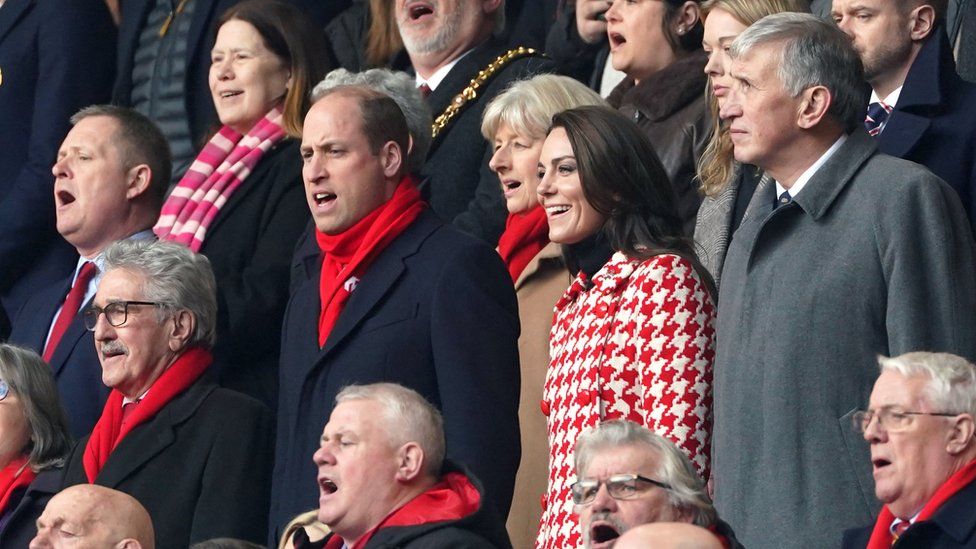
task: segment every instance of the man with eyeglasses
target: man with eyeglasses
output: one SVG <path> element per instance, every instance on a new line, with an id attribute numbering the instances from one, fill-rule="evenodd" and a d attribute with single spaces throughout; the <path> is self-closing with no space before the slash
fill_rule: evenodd
<path id="1" fill-rule="evenodd" d="M 726 548 L 741 547 L 730 527 L 719 519 L 705 488 L 688 457 L 669 440 L 636 423 L 622 420 L 607 421 L 579 436 L 575 451 L 576 481 L 571 488 L 585 549 L 606 549 L 613 546 L 625 532 L 643 524 L 663 522 L 689 523 L 706 528 L 716 535 Z"/>
<path id="2" fill-rule="evenodd" d="M 212 351 L 216 332 L 217 301 L 214 276 L 208 260 L 181 245 L 146 239 L 114 242 L 104 253 L 104 275 L 91 305 L 84 314 L 87 328 L 93 329 L 104 382 L 112 390 L 91 435 L 81 439 L 72 451 L 65 468 L 64 485 L 97 484 L 130 494 L 146 507 L 154 523 L 158 549 L 184 549 L 196 542 L 224 536 L 258 542 L 265 540 L 272 455 L 271 413 L 266 406 L 249 397 L 217 386 L 206 376 L 213 362 Z"/>
<path id="3" fill-rule="evenodd" d="M 845 532 L 843 548 L 949 548 L 976 547 L 976 445 L 974 438 L 976 427 L 976 367 L 964 358 L 945 353 L 912 352 L 893 358 L 879 357 L 881 373 L 874 385 L 868 410 L 853 414 L 853 428 L 869 442 L 876 496 L 884 505 L 874 525 Z"/>
<path id="4" fill-rule="evenodd" d="M 170 177 L 170 153 L 163 134 L 148 118 L 134 111 L 114 106 L 90 106 L 71 117 L 73 126 L 61 145 L 53 168 L 54 192 L 58 233 L 78 251 L 76 266 L 70 277 L 33 294 L 14 318 L 10 341 L 35 350 L 49 363 L 55 376 L 72 435 L 77 439 L 90 432 L 101 412 L 108 390 L 101 382 L 101 371 L 91 335 L 83 326 L 81 314 L 96 292 L 101 279 L 103 250 L 114 241 L 129 238 L 154 238 L 152 232 Z"/>

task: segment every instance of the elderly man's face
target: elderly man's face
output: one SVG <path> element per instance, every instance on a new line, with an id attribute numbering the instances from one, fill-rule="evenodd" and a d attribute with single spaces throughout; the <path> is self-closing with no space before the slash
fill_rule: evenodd
<path id="1" fill-rule="evenodd" d="M 589 549 L 604 549 L 612 546 L 617 537 L 633 527 L 652 522 L 690 522 L 690 516 L 670 504 L 666 490 L 652 484 L 637 481 L 638 492 L 633 499 L 616 499 L 610 496 L 605 484 L 601 484 L 594 500 L 588 504 L 576 506 L 585 547 Z M 658 457 L 643 447 L 625 446 L 599 451 L 593 456 L 586 470 L 581 472 L 579 480 L 596 480 L 603 483 L 612 476 L 624 474 L 636 474 L 658 481 Z"/>
<path id="2" fill-rule="evenodd" d="M 30 549 L 104 549 L 113 547 L 121 540 L 105 522 L 101 514 L 97 499 L 90 494 L 76 490 L 68 490 L 54 496 L 49 502 L 41 516 L 37 520 L 37 534 L 30 544 Z"/>
<path id="3" fill-rule="evenodd" d="M 396 19 L 406 49 L 412 55 L 421 55 L 443 53 L 451 53 L 450 59 L 474 46 L 484 26 L 490 24 L 491 18 L 485 11 L 485 5 L 498 3 L 482 0 L 396 0 Z"/>
<path id="4" fill-rule="evenodd" d="M 730 136 L 734 146 L 734 158 L 740 162 L 753 164 L 767 170 L 777 165 L 781 153 L 787 151 L 799 132 L 797 121 L 800 100 L 791 96 L 784 87 L 777 70 L 780 57 L 777 45 L 756 46 L 745 55 L 733 60 L 730 68 L 733 84 L 720 111 L 721 117 L 729 122 Z"/>
<path id="5" fill-rule="evenodd" d="M 332 235 L 343 232 L 391 198 L 397 183 L 389 184 L 390 170 L 385 166 L 383 157 L 374 152 L 364 131 L 360 106 L 357 98 L 339 93 L 333 93 L 318 101 L 310 110 L 305 119 L 301 149 L 306 198 L 318 231 Z"/>
<path id="6" fill-rule="evenodd" d="M 92 116 L 80 120 L 68 133 L 58 152 L 57 160 L 52 169 L 55 178 L 54 193 L 58 232 L 69 242 L 83 253 L 97 252 L 117 231 L 125 214 L 132 175 L 124 169 L 122 156 L 116 143 L 116 133 L 119 126 L 116 120 L 107 116 Z"/>
<path id="7" fill-rule="evenodd" d="M 319 450 L 314 453 L 313 460 L 318 468 L 317 479 L 320 493 L 318 519 L 347 541 L 352 542 L 374 527 L 393 510 L 399 491 L 397 472 L 397 450 L 391 443 L 389 433 L 384 425 L 386 418 L 382 406 L 371 400 L 353 400 L 340 403 L 334 409 L 323 431 Z"/>
<path id="8" fill-rule="evenodd" d="M 864 66 L 866 80 L 873 83 L 877 79 L 898 71 L 910 62 L 912 43 L 910 35 L 914 10 L 909 10 L 904 4 L 909 0 L 833 0 L 831 14 L 838 27 L 850 36 Z"/>
<path id="9" fill-rule="evenodd" d="M 99 315 L 94 334 L 95 343 L 102 368 L 102 379 L 104 384 L 119 391 L 128 398 L 136 398 L 142 395 L 175 359 L 183 343 L 173 337 L 175 319 L 168 317 L 161 321 L 154 306 L 129 304 L 125 323 L 115 327 L 111 326 L 104 315 Z M 148 301 L 143 292 L 145 278 L 142 274 L 120 269 L 113 269 L 104 274 L 92 304 L 102 308 L 112 302 L 139 301 Z"/>
<path id="10" fill-rule="evenodd" d="M 946 450 L 952 427 L 951 418 L 939 416 L 910 415 L 907 426 L 893 431 L 873 418 L 863 436 L 870 444 L 876 497 L 890 508 L 895 515 L 904 518 L 912 517 L 952 473 L 955 457 Z M 906 377 L 894 371 L 884 371 L 876 381 L 870 399 L 870 410 L 875 412 L 886 409 L 897 412 L 916 412 L 939 413 L 945 411 L 933 408 L 924 396 L 928 376 Z"/>

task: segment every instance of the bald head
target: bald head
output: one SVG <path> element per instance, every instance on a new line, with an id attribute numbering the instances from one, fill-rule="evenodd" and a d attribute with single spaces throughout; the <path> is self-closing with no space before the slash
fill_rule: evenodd
<path id="1" fill-rule="evenodd" d="M 154 534 L 151 520 L 147 511 L 137 500 L 127 494 L 101 486 L 85 484 L 69 487 L 56 495 L 50 500 L 41 516 L 37 521 L 38 533 L 29 545 L 31 549 L 68 547 L 67 540 L 71 542 L 70 547 L 85 549 L 154 549 Z"/>
<path id="2" fill-rule="evenodd" d="M 618 540 L 614 547 L 616 549 L 643 549 L 649 547 L 657 549 L 723 549 L 722 545 L 716 536 L 704 528 L 686 523 L 651 523 L 630 529 L 622 536 Z"/>

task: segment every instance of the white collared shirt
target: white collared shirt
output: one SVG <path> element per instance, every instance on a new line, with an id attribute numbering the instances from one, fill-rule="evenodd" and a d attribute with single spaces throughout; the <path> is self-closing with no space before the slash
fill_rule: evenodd
<path id="1" fill-rule="evenodd" d="M 815 174 L 843 144 L 847 140 L 848 136 L 844 134 L 834 142 L 834 143 L 816 162 L 803 172 L 789 190 L 784 187 L 777 181 L 776 184 L 776 197 L 781 196 L 783 192 L 789 191 L 791 198 L 795 199 L 797 195 L 801 192 L 803 188 Z"/>
<path id="2" fill-rule="evenodd" d="M 898 99 L 900 98 L 900 94 L 904 86 L 900 86 L 882 100 L 879 96 L 876 91 L 872 90 L 869 105 L 878 102 L 882 102 L 893 109 L 896 107 Z M 882 132 L 887 124 L 888 120 L 887 118 L 884 123 L 881 124 L 880 128 L 880 132 Z"/>
<path id="3" fill-rule="evenodd" d="M 895 535 L 896 530 L 896 526 L 904 521 L 900 518 L 896 517 L 889 527 L 889 530 L 892 535 Z M 920 510 L 913 516 L 909 520 L 909 524 L 914 524 L 921 512 Z"/>
<path id="4" fill-rule="evenodd" d="M 415 75 L 416 82 L 418 89 L 422 84 L 427 84 L 431 91 L 435 90 L 443 80 L 458 62 L 472 51 L 473 49 L 467 51 L 436 71 L 426 80 L 419 75 L 419 73 Z"/>

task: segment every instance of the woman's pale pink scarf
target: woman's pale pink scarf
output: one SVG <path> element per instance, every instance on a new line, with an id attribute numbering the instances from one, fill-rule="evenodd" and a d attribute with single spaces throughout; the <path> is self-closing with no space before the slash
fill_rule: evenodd
<path id="1" fill-rule="evenodd" d="M 278 104 L 244 136 L 226 125 L 206 144 L 165 202 L 154 231 L 160 239 L 182 243 L 197 253 L 202 245 L 208 228 L 221 208 L 252 171 L 266 152 L 287 135 L 282 125 L 282 107 Z"/>

